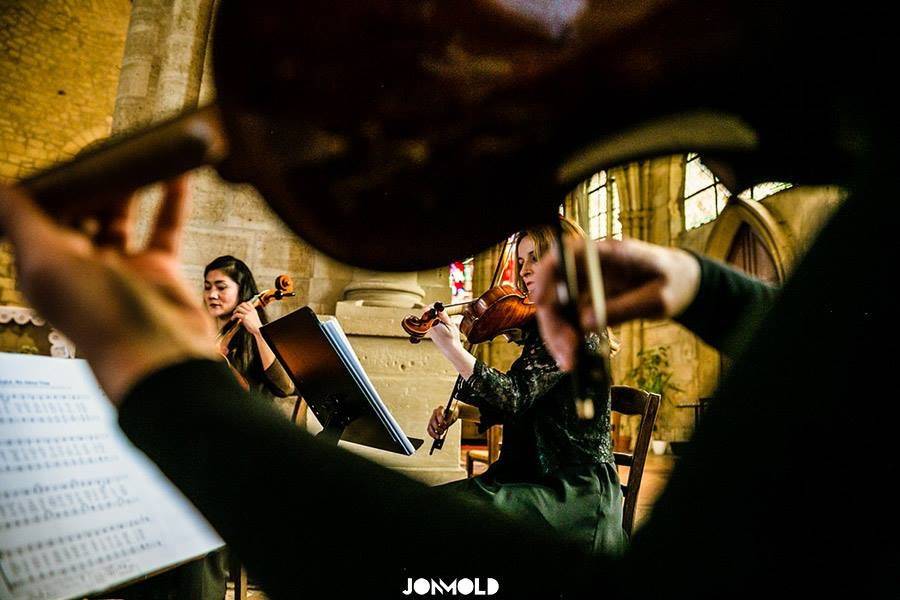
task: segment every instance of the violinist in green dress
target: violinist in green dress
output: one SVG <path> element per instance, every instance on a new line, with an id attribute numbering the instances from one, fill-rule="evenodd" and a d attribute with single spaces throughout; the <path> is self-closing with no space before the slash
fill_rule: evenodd
<path id="1" fill-rule="evenodd" d="M 626 535 L 622 528 L 622 493 L 613 457 L 610 429 L 610 401 L 607 386 L 599 386 L 592 398 L 597 412 L 596 418 L 582 421 L 576 413 L 571 383 L 544 346 L 534 323 L 526 327 L 522 340 L 522 353 L 505 374 L 488 366 L 463 348 L 458 328 L 444 312 L 438 312 L 442 326 L 432 327 L 427 335 L 463 378 L 455 408 L 446 419 L 444 406 L 435 407 L 426 431 L 437 440 L 459 419 L 478 421 L 482 430 L 496 424 L 503 424 L 503 447 L 499 458 L 483 475 L 441 486 L 446 490 L 489 503 L 506 512 L 526 517 L 574 540 L 591 552 L 618 553 L 625 547 Z M 535 266 L 550 251 L 555 235 L 552 227 L 542 227 L 520 232 L 515 239 L 518 287 L 527 294 L 534 284 Z M 580 236 L 582 231 L 571 221 L 561 217 L 565 234 Z M 597 336 L 588 336 L 589 351 L 599 352 Z"/>

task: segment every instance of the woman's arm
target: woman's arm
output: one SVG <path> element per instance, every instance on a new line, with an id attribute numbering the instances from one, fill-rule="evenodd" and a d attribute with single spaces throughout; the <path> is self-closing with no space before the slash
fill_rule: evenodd
<path id="1" fill-rule="evenodd" d="M 244 302 L 237 306 L 232 317 L 238 321 L 253 338 L 255 347 L 260 359 L 263 371 L 262 376 L 264 385 L 276 396 L 285 397 L 294 393 L 295 389 L 292 381 L 261 333 L 262 322 L 259 316 L 259 310 L 249 302 Z"/>
<path id="2" fill-rule="evenodd" d="M 263 375 L 265 384 L 273 394 L 279 397 L 288 397 L 296 392 L 293 382 L 285 369 L 277 359 L 272 362 L 270 366 L 264 370 Z"/>
<path id="3" fill-rule="evenodd" d="M 427 432 L 432 438 L 437 439 L 458 420 L 480 422 L 482 418 L 481 412 L 477 407 L 458 400 L 454 405 L 448 417 L 444 417 L 446 406 L 439 406 L 434 409 L 427 428 Z"/>
<path id="4" fill-rule="evenodd" d="M 636 240 L 602 240 L 591 246 L 600 258 L 605 291 L 607 325 L 613 325 L 636 319 L 675 318 L 709 343 L 728 354 L 734 354 L 740 345 L 734 334 L 745 329 L 742 325 L 758 318 L 774 300 L 777 290 L 760 281 L 748 277 L 727 266 L 680 249 L 660 246 Z M 538 305 L 538 320 L 543 340 L 563 370 L 569 371 L 574 367 L 575 349 L 581 338 L 560 311 L 556 293 L 558 277 L 556 260 L 551 255 L 536 268 L 535 287 L 532 294 Z M 586 298 L 581 298 L 580 317 L 584 328 L 591 331 L 596 325 L 595 313 Z"/>
<path id="5" fill-rule="evenodd" d="M 554 360 L 541 346 L 535 349 L 528 361 L 528 368 L 520 370 L 514 366 L 506 375 L 486 365 L 464 349 L 461 342 L 459 329 L 444 312 L 439 312 L 438 317 L 442 322 L 430 330 L 427 335 L 457 370 L 464 381 L 457 395 L 457 399 L 480 408 L 479 421 L 484 417 L 489 423 L 500 422 L 504 417 L 514 415 L 528 409 L 536 399 L 557 383 L 562 376 Z"/>
<path id="6" fill-rule="evenodd" d="M 276 363 L 276 359 L 275 355 L 263 337 L 261 333 L 257 330 L 253 337 L 257 350 L 259 354 L 264 371 L 268 371 L 271 366 Z"/>
<path id="7" fill-rule="evenodd" d="M 247 301 L 239 304 L 233 311 L 232 319 L 237 320 L 253 338 L 256 349 L 261 359 L 262 367 L 264 371 L 268 370 L 276 361 L 274 353 L 268 345 L 261 332 L 262 322 L 259 315 L 258 310 L 251 302 Z"/>
<path id="8" fill-rule="evenodd" d="M 453 366 L 464 380 L 468 379 L 473 374 L 476 358 L 463 347 L 458 326 L 442 311 L 437 313 L 441 323 L 431 328 L 426 335 L 435 345 Z"/>
<path id="9" fill-rule="evenodd" d="M 731 356 L 736 354 L 755 330 L 755 326 L 773 303 L 778 290 L 762 281 L 750 277 L 725 264 L 698 255 L 694 255 L 700 266 L 700 284 L 696 295 L 688 307 L 674 319 L 695 333 L 711 345 Z"/>
<path id="10" fill-rule="evenodd" d="M 489 423 L 498 422 L 526 411 L 532 407 L 535 401 L 560 382 L 563 376 L 552 357 L 539 347 L 534 349 L 535 356 L 527 360 L 527 368 L 515 364 L 506 374 L 488 366 L 480 360 L 476 362 L 473 374 L 461 387 L 458 398 L 462 401 L 472 404 L 481 410 L 482 421 L 486 418 Z"/>

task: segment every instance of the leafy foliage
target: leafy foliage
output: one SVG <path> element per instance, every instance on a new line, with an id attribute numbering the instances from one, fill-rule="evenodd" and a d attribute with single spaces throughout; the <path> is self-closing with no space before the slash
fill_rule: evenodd
<path id="1" fill-rule="evenodd" d="M 667 391 L 684 391 L 670 381 L 673 376 L 668 355 L 668 347 L 663 346 L 642 349 L 637 354 L 638 364 L 628 372 L 627 377 L 637 387 L 653 393 L 663 395 Z"/>

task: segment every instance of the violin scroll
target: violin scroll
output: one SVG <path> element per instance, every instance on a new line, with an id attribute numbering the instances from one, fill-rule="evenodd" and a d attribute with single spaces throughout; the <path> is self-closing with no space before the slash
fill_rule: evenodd
<path id="1" fill-rule="evenodd" d="M 401 326 L 410 337 L 409 341 L 414 344 L 419 343 L 425 336 L 429 330 L 440 322 L 437 314 L 444 311 L 445 307 L 441 302 L 436 302 L 434 306 L 427 311 L 420 317 L 410 315 L 404 318 L 401 322 Z"/>
<path id="2" fill-rule="evenodd" d="M 275 287 L 260 292 L 255 304 L 260 307 L 265 307 L 274 300 L 281 300 L 286 297 L 291 297 L 295 296 L 294 288 L 292 278 L 286 274 L 282 274 L 275 278 Z"/>

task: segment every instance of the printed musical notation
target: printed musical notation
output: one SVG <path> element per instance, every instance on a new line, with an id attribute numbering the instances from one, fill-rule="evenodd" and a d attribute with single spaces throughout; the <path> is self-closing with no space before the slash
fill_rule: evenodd
<path id="1" fill-rule="evenodd" d="M 94 422 L 102 418 L 97 414 L 92 414 L 88 407 L 89 396 L 84 394 L 62 393 L 53 393 L 52 389 L 43 388 L 41 392 L 31 392 L 23 391 L 0 393 L 0 424 L 72 424 Z"/>
<path id="2" fill-rule="evenodd" d="M 116 451 L 108 435 L 104 434 L 36 438 L 0 439 L 0 472 L 32 472 L 63 467 L 75 467 L 110 462 L 117 459 Z"/>
<path id="3" fill-rule="evenodd" d="M 0 533 L 4 530 L 92 513 L 136 503 L 139 499 L 130 488 L 127 476 L 122 475 L 115 477 L 106 477 L 91 479 L 74 479 L 70 481 L 47 485 L 36 484 L 32 487 L 0 491 Z"/>
<path id="4" fill-rule="evenodd" d="M 141 553 L 162 547 L 163 543 L 158 536 L 153 536 L 149 517 L 141 517 L 86 530 L 51 537 L 15 547 L 0 550 L 0 574 L 10 588 L 14 589 L 59 577 L 77 576 L 98 568 L 135 557 Z"/>
<path id="5" fill-rule="evenodd" d="M 208 553 L 223 543 L 197 512 L 139 451 L 133 448 L 118 427 L 115 414 L 84 361 L 0 353 L 0 600 L 53 600 L 83 596 Z"/>

